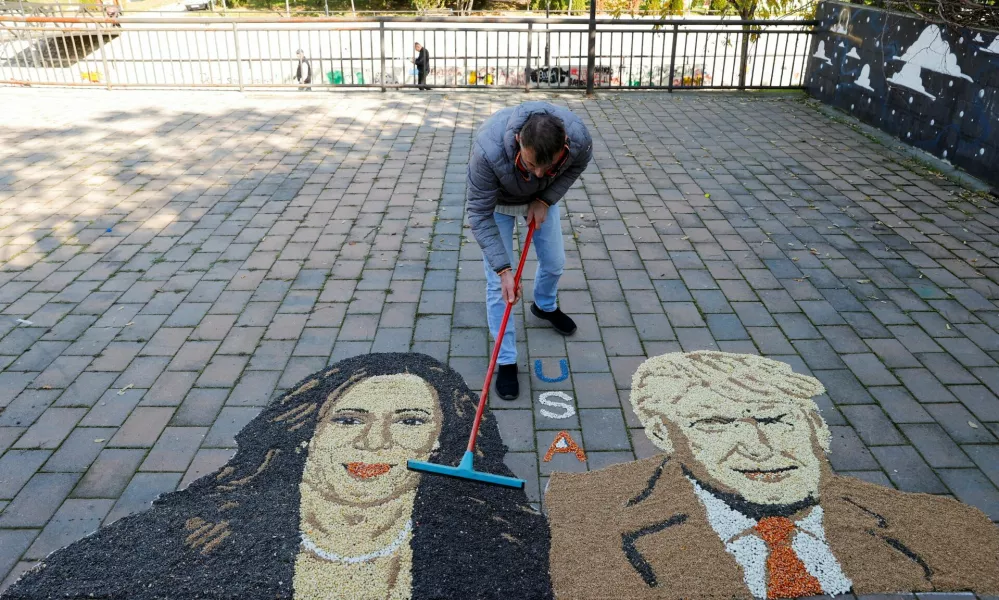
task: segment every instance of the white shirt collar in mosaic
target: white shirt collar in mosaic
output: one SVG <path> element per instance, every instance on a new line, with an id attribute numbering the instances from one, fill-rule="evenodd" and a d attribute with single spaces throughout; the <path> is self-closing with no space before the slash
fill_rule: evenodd
<path id="1" fill-rule="evenodd" d="M 733 509 L 722 500 L 701 487 L 693 479 L 689 479 L 699 500 L 705 509 L 710 526 L 724 543 L 728 553 L 732 555 L 743 570 L 745 583 L 755 598 L 766 598 L 766 559 L 769 552 L 765 543 L 751 530 L 758 522 Z M 806 570 L 818 580 L 826 594 L 835 595 L 849 592 L 852 587 L 852 581 L 846 577 L 826 541 L 823 524 L 823 509 L 817 505 L 804 517 L 795 522 L 798 531 L 792 542 L 792 548 L 805 565 Z"/>

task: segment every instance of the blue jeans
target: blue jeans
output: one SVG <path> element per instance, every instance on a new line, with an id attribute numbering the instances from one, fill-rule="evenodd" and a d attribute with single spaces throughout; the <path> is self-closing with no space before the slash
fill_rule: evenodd
<path id="1" fill-rule="evenodd" d="M 565 259 L 564 246 L 560 224 L 560 205 L 556 204 L 548 209 L 545 221 L 534 233 L 532 243 L 538 262 L 534 283 L 534 301 L 542 311 L 554 311 L 557 307 L 557 286 L 564 267 Z M 485 271 L 487 282 L 486 297 L 488 326 L 493 339 L 496 339 L 506 306 L 506 301 L 502 298 L 500 278 L 484 259 Z M 515 255 L 513 251 L 513 229 L 516 217 L 494 213 L 494 218 L 500 231 L 501 237 L 509 257 L 511 266 L 515 271 L 519 261 L 519 252 Z M 497 363 L 501 365 L 515 364 L 517 360 L 515 316 L 512 312 L 503 339 Z"/>

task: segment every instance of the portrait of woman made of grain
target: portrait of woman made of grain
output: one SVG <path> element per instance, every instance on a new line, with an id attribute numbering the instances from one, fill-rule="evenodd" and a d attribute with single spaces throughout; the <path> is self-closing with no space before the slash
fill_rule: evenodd
<path id="1" fill-rule="evenodd" d="M 15 584 L 3 598 L 291 598 L 296 599 L 551 598 L 548 570 L 549 533 L 545 518 L 530 506 L 523 491 L 408 471 L 407 458 L 455 465 L 460 461 L 475 412 L 475 398 L 457 373 L 432 358 L 417 354 L 373 354 L 347 359 L 307 379 L 267 407 L 237 436 L 238 453 L 221 469 L 192 483 L 188 489 L 162 496 L 149 511 L 129 516 L 55 553 Z M 513 476 L 502 460 L 505 452 L 496 423 L 487 411 L 478 437 L 476 469 Z"/>

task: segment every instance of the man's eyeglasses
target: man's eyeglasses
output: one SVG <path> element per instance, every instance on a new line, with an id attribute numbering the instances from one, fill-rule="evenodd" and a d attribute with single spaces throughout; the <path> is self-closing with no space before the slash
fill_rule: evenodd
<path id="1" fill-rule="evenodd" d="M 560 154 L 552 164 L 545 170 L 545 175 L 549 177 L 556 177 L 570 158 L 570 146 L 568 137 L 566 137 L 563 148 Z M 531 175 L 534 171 L 527 167 L 522 158 L 522 151 L 518 143 L 518 150 L 515 159 L 515 166 L 520 171 L 524 181 L 529 181 Z"/>

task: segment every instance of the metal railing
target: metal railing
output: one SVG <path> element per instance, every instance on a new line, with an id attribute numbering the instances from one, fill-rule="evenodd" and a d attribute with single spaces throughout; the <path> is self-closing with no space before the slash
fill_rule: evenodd
<path id="1" fill-rule="evenodd" d="M 0 84 L 168 88 L 297 89 L 295 50 L 303 48 L 313 70 L 312 90 L 346 88 L 415 88 L 418 84 L 411 58 L 414 41 L 422 43 L 433 54 L 426 86 L 449 88 L 585 88 L 590 81 L 594 89 L 757 89 L 802 87 L 814 21 L 743 21 L 732 19 L 658 19 L 498 18 L 441 19 L 414 17 L 294 18 L 275 19 L 191 18 L 92 18 L 36 17 L 0 14 Z"/>

